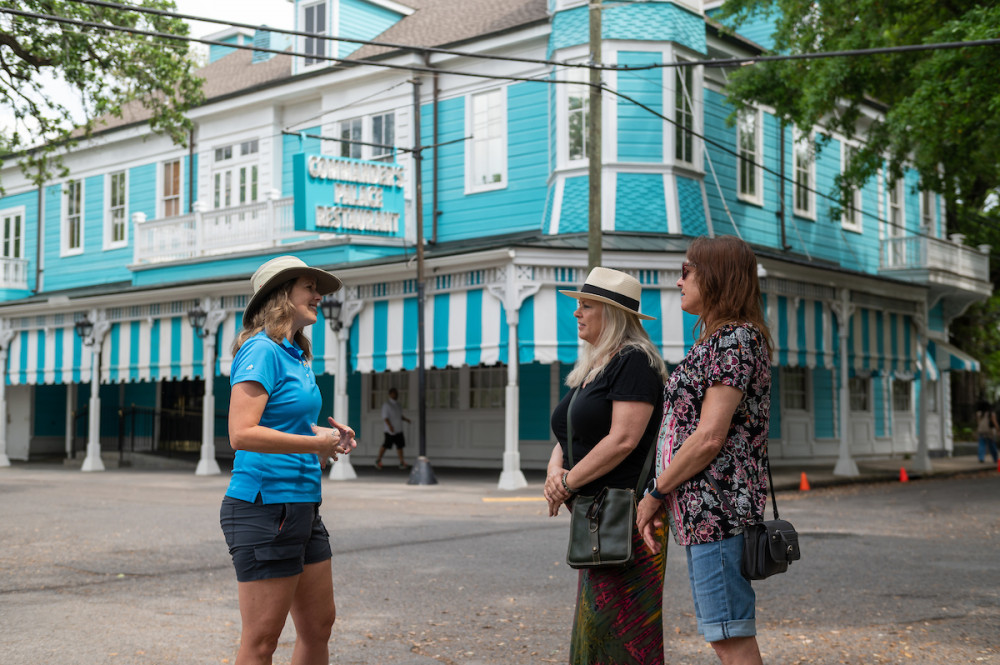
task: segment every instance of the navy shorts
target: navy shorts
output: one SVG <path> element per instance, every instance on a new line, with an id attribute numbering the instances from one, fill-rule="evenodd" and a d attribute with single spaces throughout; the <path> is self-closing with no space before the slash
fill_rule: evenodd
<path id="1" fill-rule="evenodd" d="M 402 432 L 391 433 L 385 432 L 384 435 L 384 440 L 382 447 L 386 449 L 390 449 L 394 447 L 401 449 L 405 446 L 405 439 Z"/>
<path id="2" fill-rule="evenodd" d="M 269 504 L 251 503 L 227 496 L 223 499 L 220 511 L 220 523 L 233 560 L 238 582 L 244 582 L 292 576 L 303 573 L 304 565 L 329 560 L 332 556 L 328 533 L 319 515 L 319 503 L 283 503 Z"/>

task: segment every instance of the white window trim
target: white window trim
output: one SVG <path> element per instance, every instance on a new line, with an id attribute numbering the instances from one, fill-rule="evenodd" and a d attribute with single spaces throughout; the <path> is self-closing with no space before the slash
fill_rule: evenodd
<path id="1" fill-rule="evenodd" d="M 324 30 L 321 36 L 328 37 L 333 35 L 332 26 L 336 25 L 333 14 L 339 8 L 339 2 L 331 4 L 325 0 L 318 0 L 314 2 L 301 2 L 298 7 L 296 30 L 305 32 L 305 14 L 307 8 L 321 5 L 325 7 L 325 23 Z M 297 71 L 310 71 L 331 65 L 331 61 L 322 59 L 306 65 L 306 55 L 296 57 Z M 322 58 L 335 57 L 339 43 L 328 39 L 322 41 L 323 47 Z M 296 51 L 305 55 L 305 48 L 307 37 L 301 36 L 296 39 Z"/>
<path id="2" fill-rule="evenodd" d="M 692 153 L 690 162 L 681 160 L 676 157 L 677 150 L 675 125 L 671 124 L 666 131 L 666 147 L 665 160 L 669 163 L 680 165 L 699 172 L 703 171 L 704 165 L 703 145 L 697 136 L 692 136 Z M 704 135 L 704 68 L 700 65 L 693 68 L 690 93 L 691 99 L 692 127 L 695 134 Z M 677 121 L 676 96 L 684 93 L 676 86 L 676 73 L 668 77 L 665 88 L 664 108 L 669 111 L 673 120 Z M 700 55 L 688 51 L 680 52 L 675 46 L 667 56 L 666 62 L 679 62 L 700 59 Z"/>
<path id="3" fill-rule="evenodd" d="M 335 137 L 340 140 L 345 123 L 352 123 L 357 122 L 360 127 L 360 135 L 358 140 L 363 143 L 357 146 L 360 154 L 358 157 L 343 157 L 342 150 L 346 147 L 350 150 L 356 144 L 349 144 L 339 140 L 335 142 L 337 144 L 336 151 L 336 156 L 341 158 L 365 160 L 367 156 L 365 150 L 369 147 L 362 144 L 370 142 L 370 122 L 367 116 L 360 115 L 344 118 L 336 122 Z"/>
<path id="4" fill-rule="evenodd" d="M 376 117 L 382 117 L 391 116 L 393 119 L 393 144 L 398 143 L 396 135 L 397 127 L 395 110 L 388 110 L 386 111 L 372 113 L 365 118 L 363 125 L 363 136 L 362 140 L 372 144 L 379 142 L 375 140 L 374 121 Z M 367 159 L 371 161 L 379 161 L 386 162 L 397 159 L 398 154 L 398 148 L 394 145 L 394 149 L 382 148 L 378 148 L 372 145 L 362 147 L 367 149 Z M 367 132 L 367 138 L 364 138 L 364 132 Z M 383 124 L 383 136 L 384 134 L 384 122 Z"/>
<path id="5" fill-rule="evenodd" d="M 807 368 L 797 367 L 782 367 L 781 384 L 781 400 L 782 408 L 786 411 L 797 414 L 812 413 L 812 374 Z M 801 370 L 804 375 L 805 409 L 792 408 L 787 406 L 786 389 L 787 389 L 784 378 L 788 370 Z"/>
<path id="6" fill-rule="evenodd" d="M 164 179 L 164 169 L 165 165 L 175 161 L 179 163 L 179 213 L 174 217 L 182 217 L 185 213 L 185 159 L 182 157 L 163 160 L 157 163 L 156 193 L 157 218 L 162 219 L 166 218 L 165 214 Z"/>
<path id="7" fill-rule="evenodd" d="M 872 381 L 871 377 L 855 376 L 848 379 L 849 386 L 848 395 L 850 413 L 867 414 L 874 412 L 874 395 Z M 852 404 L 853 398 L 856 393 L 850 389 L 850 383 L 855 380 L 864 382 L 865 388 L 865 394 L 867 398 L 866 409 L 855 410 Z"/>
<path id="8" fill-rule="evenodd" d="M 815 193 L 816 189 L 816 165 L 815 142 L 815 133 L 811 128 L 807 133 L 796 127 L 793 127 L 792 160 L 793 177 L 792 184 L 793 214 L 801 218 L 815 222 L 817 218 Z M 809 210 L 800 209 L 796 206 L 797 168 L 796 161 L 797 147 L 800 142 L 809 144 L 809 155 L 808 172 L 809 182 L 807 194 Z"/>
<path id="9" fill-rule="evenodd" d="M 847 209 L 842 211 L 841 220 L 842 229 L 858 233 L 863 233 L 863 208 L 862 187 L 856 187 L 853 191 L 853 206 L 856 212 L 858 218 L 856 223 L 849 218 Z M 848 158 L 847 152 L 851 149 L 856 150 L 857 146 L 844 140 L 840 140 L 841 148 L 840 154 L 841 160 L 840 173 L 843 174 Z"/>
<path id="10" fill-rule="evenodd" d="M 936 236 L 937 220 L 937 194 L 933 191 L 921 189 L 919 198 L 920 232 L 929 235 Z M 929 212 L 925 207 L 929 204 L 930 208 Z"/>
<path id="11" fill-rule="evenodd" d="M 737 164 L 737 189 L 738 199 L 743 202 L 763 206 L 763 170 L 762 166 L 763 158 L 763 114 L 760 108 L 754 108 L 752 112 L 755 116 L 754 127 L 754 163 L 753 170 L 756 193 L 750 196 L 741 191 L 741 185 L 739 179 L 739 171 L 743 160 L 742 156 L 738 157 Z M 738 120 L 736 147 L 738 156 L 742 153 L 741 131 Z"/>
<path id="12" fill-rule="evenodd" d="M 887 237 L 902 237 L 906 232 L 906 219 L 905 186 L 903 177 L 893 183 L 887 172 L 884 177 L 885 197 L 885 216 Z M 893 225 L 892 214 L 892 196 L 894 190 L 896 194 L 899 213 L 899 221 L 900 225 L 898 228 Z"/>
<path id="13" fill-rule="evenodd" d="M 119 249 L 128 246 L 130 213 L 129 209 L 129 169 L 122 169 L 105 175 L 104 180 L 105 222 L 103 236 L 103 250 Z M 113 228 L 111 192 L 111 176 L 119 173 L 124 173 L 124 191 L 125 195 L 124 206 L 124 224 L 123 239 L 119 241 L 113 241 Z"/>
<path id="14" fill-rule="evenodd" d="M 465 142 L 465 195 L 471 194 L 506 189 L 509 181 L 508 174 L 508 145 L 507 86 L 474 92 L 465 96 L 465 122 L 466 136 L 473 137 L 473 98 L 478 95 L 500 92 L 500 120 L 502 129 L 501 152 L 501 181 L 492 183 L 478 183 L 474 181 L 473 156 L 474 137 Z"/>
<path id="15" fill-rule="evenodd" d="M 587 127 L 584 127 L 584 154 L 582 158 L 571 160 L 569 150 L 570 143 L 569 138 L 570 125 L 569 120 L 570 111 L 569 107 L 570 85 L 558 86 L 559 114 L 557 126 L 557 145 L 558 163 L 562 169 L 586 168 L 589 162 L 586 146 Z M 588 70 L 580 68 L 572 68 L 559 77 L 579 81 L 582 86 L 586 86 L 586 82 L 589 75 Z M 588 107 L 584 117 L 589 113 L 589 97 L 587 103 Z M 575 63 L 583 60 L 575 59 Z"/>
<path id="16" fill-rule="evenodd" d="M 26 259 L 25 253 L 26 249 L 25 231 L 26 219 L 26 206 L 16 206 L 0 210 L 0 224 L 2 224 L 3 218 L 21 216 L 21 235 L 19 241 L 19 256 L 22 260 Z M 1 257 L 10 260 L 14 257 Z M 2 227 L 0 227 L 0 232 L 2 232 Z M 3 238 L 0 238 L 1 243 Z"/>
<path id="17" fill-rule="evenodd" d="M 62 195 L 60 222 L 60 256 L 64 257 L 83 254 L 85 247 L 86 194 L 84 178 L 67 180 L 62 186 Z M 68 186 L 71 181 L 79 182 L 81 188 L 80 193 L 80 245 L 77 249 L 68 247 L 69 235 L 69 197 Z"/>

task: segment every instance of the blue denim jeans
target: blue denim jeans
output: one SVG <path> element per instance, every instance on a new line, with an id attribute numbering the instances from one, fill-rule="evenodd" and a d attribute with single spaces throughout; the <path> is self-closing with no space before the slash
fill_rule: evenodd
<path id="1" fill-rule="evenodd" d="M 716 542 L 686 546 L 688 569 L 696 615 L 698 630 L 709 643 L 735 637 L 750 637 L 756 635 L 755 618 L 755 594 L 749 581 L 743 577 L 740 571 L 743 550 L 744 536 L 740 535 Z"/>
<path id="2" fill-rule="evenodd" d="M 994 463 L 998 462 L 998 451 L 996 443 L 992 437 L 984 435 L 979 435 L 978 452 L 978 460 L 982 463 L 985 459 L 985 455 L 988 447 L 991 456 L 992 456 Z"/>

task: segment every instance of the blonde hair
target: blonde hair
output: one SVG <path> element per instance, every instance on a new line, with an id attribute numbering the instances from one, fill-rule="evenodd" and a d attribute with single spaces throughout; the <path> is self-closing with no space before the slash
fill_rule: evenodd
<path id="1" fill-rule="evenodd" d="M 234 355 L 245 342 L 262 331 L 279 346 L 291 330 L 295 310 L 290 299 L 290 293 L 297 279 L 293 278 L 274 289 L 250 317 L 243 320 L 243 327 L 234 341 L 232 351 Z M 303 350 L 303 359 L 308 361 L 312 359 L 310 340 L 299 330 L 294 333 L 293 340 Z"/>
<path id="2" fill-rule="evenodd" d="M 666 367 L 658 350 L 643 327 L 638 317 L 617 307 L 586 298 L 591 304 L 601 304 L 602 330 L 596 345 L 584 341 L 577 363 L 566 379 L 566 386 L 577 387 L 590 382 L 598 376 L 617 353 L 628 348 L 638 349 L 646 355 L 650 365 L 665 383 L 668 377 Z"/>

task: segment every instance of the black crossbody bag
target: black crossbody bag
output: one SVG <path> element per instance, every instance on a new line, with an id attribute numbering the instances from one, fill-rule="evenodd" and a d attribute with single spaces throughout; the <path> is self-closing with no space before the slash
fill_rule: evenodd
<path id="1" fill-rule="evenodd" d="M 654 442 L 648 453 L 635 490 L 618 488 L 604 488 L 595 496 L 578 495 L 572 499 L 570 526 L 570 535 L 567 553 L 567 564 L 572 568 L 623 567 L 634 560 L 633 536 L 636 529 L 636 499 L 649 472 L 656 446 Z M 574 467 L 571 416 L 572 405 L 580 391 L 576 389 L 567 409 L 567 451 L 570 467 Z"/>
<path id="2" fill-rule="evenodd" d="M 774 519 L 752 524 L 744 525 L 744 548 L 741 565 L 741 573 L 747 580 L 761 580 L 776 574 L 786 572 L 790 563 L 801 559 L 797 533 L 794 528 L 788 521 L 779 519 L 775 496 L 773 479 L 768 461 L 768 478 Z M 724 507 L 736 519 L 738 514 L 707 469 L 702 472 L 719 496 Z"/>

